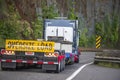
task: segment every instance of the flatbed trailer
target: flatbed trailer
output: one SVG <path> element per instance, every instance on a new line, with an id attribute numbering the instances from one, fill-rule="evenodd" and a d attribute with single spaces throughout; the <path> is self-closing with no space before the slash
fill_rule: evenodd
<path id="1" fill-rule="evenodd" d="M 60 50 L 53 50 L 58 48 L 55 48 L 55 45 L 60 47 L 61 43 L 57 43 L 45 41 L 35 41 L 31 40 L 33 41 L 27 40 L 6 40 L 6 49 L 1 49 L 1 60 L 0 58 L 1 64 L 1 69 L 4 70 L 9 68 L 10 69 L 16 69 L 18 67 L 24 67 L 26 65 L 36 65 L 40 66 L 43 70 L 49 71 L 47 70 L 52 70 L 56 72 L 60 72 L 60 71 L 64 70 L 65 66 L 65 56 L 64 51 Z M 31 42 L 29 45 L 28 42 Z M 31 44 L 32 43 L 34 44 Z"/>

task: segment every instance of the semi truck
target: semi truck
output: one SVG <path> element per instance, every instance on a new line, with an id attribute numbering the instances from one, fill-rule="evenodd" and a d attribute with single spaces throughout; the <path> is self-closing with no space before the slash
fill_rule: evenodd
<path id="1" fill-rule="evenodd" d="M 16 69 L 20 67 L 24 67 L 33 65 L 41 69 L 47 71 L 45 72 L 52 71 L 59 73 L 59 72 L 64 70 L 66 64 L 71 64 L 75 62 L 79 63 L 79 57 L 80 53 L 78 48 L 79 38 L 78 25 L 78 21 L 76 20 L 58 19 L 46 19 L 44 20 L 43 33 L 43 39 L 33 40 L 14 40 L 8 39 L 6 40 L 6 44 L 5 48 L 2 48 L 0 53 L 1 57 L 0 62 L 1 60 L 1 68 L 2 70 L 11 69 Z"/>
<path id="2" fill-rule="evenodd" d="M 54 40 L 51 41 L 57 41 L 62 43 L 62 50 L 65 50 L 65 60 L 66 64 L 71 64 L 75 62 L 77 62 L 78 64 L 79 60 L 80 50 L 78 48 L 79 42 L 79 38 L 80 34 L 79 36 L 78 25 L 78 20 L 68 20 L 59 18 L 57 19 L 46 19 L 44 22 L 44 27 L 43 34 L 44 32 L 43 38 L 48 41 L 49 41 L 50 38 Z"/>

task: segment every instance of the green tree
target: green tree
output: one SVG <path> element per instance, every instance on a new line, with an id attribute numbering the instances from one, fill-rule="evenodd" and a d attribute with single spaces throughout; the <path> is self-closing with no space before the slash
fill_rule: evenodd
<path id="1" fill-rule="evenodd" d="M 85 28 L 81 31 L 80 36 L 79 46 L 82 47 L 88 47 L 88 39 L 87 34 L 88 30 L 89 29 Z"/>
<path id="2" fill-rule="evenodd" d="M 44 19 L 48 18 L 49 19 L 54 19 L 54 18 L 59 16 L 58 13 L 55 8 L 54 4 L 53 4 L 49 6 L 47 6 L 45 1 L 43 1 L 42 4 L 42 18 Z"/>
<path id="3" fill-rule="evenodd" d="M 95 25 L 96 30 L 96 34 L 101 36 L 102 38 L 102 43 L 104 46 L 102 47 L 112 48 L 116 48 L 117 46 L 116 47 L 119 38 L 119 34 L 120 24 L 119 25 L 120 20 L 119 16 L 115 15 L 111 16 L 112 15 L 107 15 L 104 19 L 103 21 L 96 23 L 96 27 Z"/>
<path id="4" fill-rule="evenodd" d="M 35 22 L 33 22 L 33 27 L 34 25 L 33 30 L 33 34 L 35 38 L 35 39 L 39 39 L 37 38 L 42 39 L 43 31 L 43 21 L 42 20 L 37 18 Z"/>

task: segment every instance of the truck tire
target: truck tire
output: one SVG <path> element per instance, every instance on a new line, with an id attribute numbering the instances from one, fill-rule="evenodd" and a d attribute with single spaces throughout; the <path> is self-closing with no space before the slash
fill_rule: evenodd
<path id="1" fill-rule="evenodd" d="M 60 73 L 62 71 L 63 67 L 63 61 L 59 62 L 61 63 L 60 68 Z"/>
<path id="2" fill-rule="evenodd" d="M 63 61 L 65 60 L 62 60 L 61 63 L 61 70 L 59 71 L 63 71 L 64 64 Z"/>
<path id="3" fill-rule="evenodd" d="M 62 72 L 65 68 L 65 59 L 63 59 L 62 64 Z"/>
<path id="4" fill-rule="evenodd" d="M 72 58 L 72 64 L 74 64 L 74 55 Z"/>
<path id="5" fill-rule="evenodd" d="M 58 73 L 61 71 L 61 64 L 60 62 L 57 66 L 56 64 L 57 67 L 55 72 Z"/>
<path id="6" fill-rule="evenodd" d="M 1 66 L 1 70 L 5 71 L 7 69 Z"/>
<path id="7" fill-rule="evenodd" d="M 73 56 L 71 57 L 70 58 L 70 64 L 69 62 L 70 65 L 74 64 L 74 56 Z"/>
<path id="8" fill-rule="evenodd" d="M 65 68 L 65 58 L 63 61 L 63 72 Z"/>
<path id="9" fill-rule="evenodd" d="M 79 63 L 79 54 L 78 56 L 78 61 L 77 59 L 76 63 Z"/>
<path id="10" fill-rule="evenodd" d="M 51 73 L 53 71 L 50 70 L 46 70 L 47 73 Z"/>

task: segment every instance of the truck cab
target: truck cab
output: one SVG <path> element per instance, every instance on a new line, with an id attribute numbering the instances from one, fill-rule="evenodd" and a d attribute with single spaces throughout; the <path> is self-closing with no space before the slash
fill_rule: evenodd
<path id="1" fill-rule="evenodd" d="M 45 19 L 44 23 L 44 27 L 43 32 L 44 33 L 43 37 L 47 42 L 49 39 L 50 38 L 55 38 L 55 37 L 57 38 L 52 41 L 56 41 L 56 40 L 61 43 L 62 43 L 61 49 L 65 50 L 66 65 L 67 64 L 77 62 L 79 62 L 78 46 L 79 42 L 79 38 L 78 25 L 78 21 L 76 20 L 58 19 Z"/>

